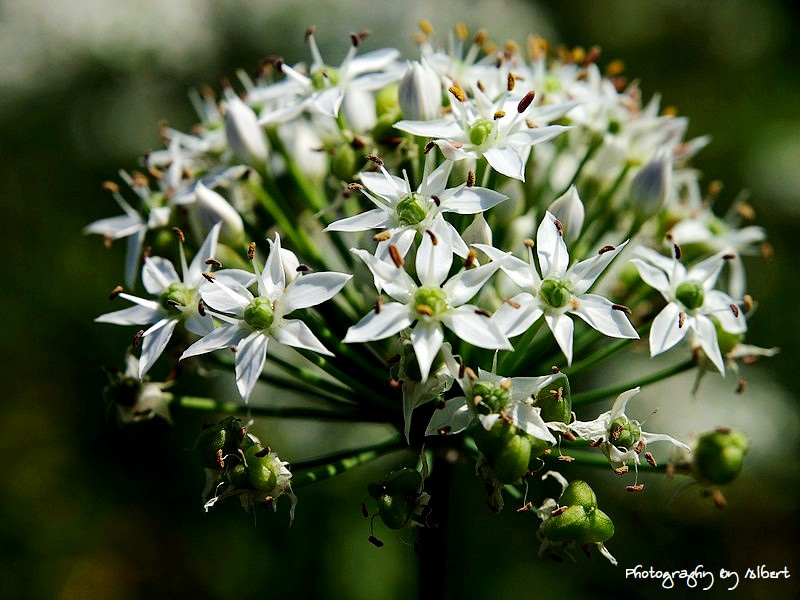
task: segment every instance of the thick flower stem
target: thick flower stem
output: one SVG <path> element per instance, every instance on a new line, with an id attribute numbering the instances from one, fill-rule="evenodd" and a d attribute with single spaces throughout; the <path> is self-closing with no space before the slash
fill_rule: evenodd
<path id="1" fill-rule="evenodd" d="M 573 407 L 579 405 L 586 404 L 602 400 L 619 394 L 627 390 L 637 387 L 642 387 L 668 378 L 688 370 L 696 366 L 694 359 L 687 360 L 657 372 L 615 385 L 583 392 L 580 392 L 572 394 L 572 403 Z"/>
<path id="2" fill-rule="evenodd" d="M 330 478 L 385 455 L 407 447 L 405 441 L 402 436 L 396 435 L 380 443 L 356 449 L 336 453 L 304 461 L 297 462 L 292 465 L 293 476 L 291 482 L 295 489 Z"/>

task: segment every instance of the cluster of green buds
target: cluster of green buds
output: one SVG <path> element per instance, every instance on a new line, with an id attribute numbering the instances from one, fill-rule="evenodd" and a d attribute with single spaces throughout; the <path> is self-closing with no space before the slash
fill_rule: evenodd
<path id="1" fill-rule="evenodd" d="M 570 546 L 579 545 L 589 557 L 591 546 L 595 547 L 615 565 L 616 561 L 603 544 L 614 535 L 615 529 L 612 521 L 598 506 L 596 495 L 586 481 L 574 480 L 567 485 L 565 480 L 559 476 L 563 489 L 558 501 L 548 498 L 536 512 L 543 520 L 537 535 L 542 541 L 541 553 L 548 548 L 556 560 Z"/>
<path id="2" fill-rule="evenodd" d="M 395 530 L 415 526 L 427 526 L 425 521 L 428 511 L 429 495 L 423 491 L 424 487 L 424 477 L 419 471 L 406 467 L 391 472 L 382 482 L 368 485 L 368 494 L 377 502 L 377 512 L 372 515 L 371 528 L 375 517 L 378 516 L 388 528 Z M 375 546 L 380 547 L 384 544 L 371 532 L 369 539 Z M 367 507 L 362 503 L 362 512 L 366 518 L 370 517 Z"/>
<path id="3" fill-rule="evenodd" d="M 168 423 L 172 422 L 168 405 L 173 395 L 163 390 L 169 386 L 171 382 L 151 382 L 146 377 L 140 379 L 138 375 L 139 361 L 136 357 L 129 353 L 126 358 L 127 366 L 125 371 L 115 368 L 105 368 L 110 383 L 104 388 L 104 396 L 111 409 L 116 411 L 118 421 L 123 425 L 147 421 L 158 417 Z"/>
<path id="4" fill-rule="evenodd" d="M 285 494 L 293 501 L 289 518 L 293 518 L 295 500 L 290 487 L 291 473 L 284 462 L 267 446 L 247 430 L 239 418 L 231 416 L 205 428 L 196 441 L 192 450 L 194 457 L 206 470 L 207 480 L 204 497 L 214 494 L 205 504 L 206 511 L 222 497 L 240 496 L 243 507 L 249 510 L 257 501 L 276 509 L 276 499 Z"/>

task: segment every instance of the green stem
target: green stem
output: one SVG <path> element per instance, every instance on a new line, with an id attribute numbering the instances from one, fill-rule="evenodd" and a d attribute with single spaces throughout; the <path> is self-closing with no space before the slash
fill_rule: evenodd
<path id="1" fill-rule="evenodd" d="M 176 396 L 169 403 L 187 409 L 235 414 L 241 412 L 245 409 L 253 416 L 272 417 L 291 419 L 305 419 L 323 421 L 369 422 L 384 422 L 380 418 L 361 411 L 357 411 L 352 409 L 335 411 L 305 407 L 269 407 L 246 405 L 228 401 L 220 401 L 210 398 L 191 396 Z"/>
<path id="2" fill-rule="evenodd" d="M 304 461 L 297 462 L 292 465 L 293 469 L 292 485 L 295 489 L 330 478 L 376 459 L 386 454 L 405 448 L 406 445 L 401 435 L 396 435 L 380 443 L 356 449 L 344 451 Z"/>
<path id="3" fill-rule="evenodd" d="M 593 452 L 581 450 L 574 451 L 569 449 L 568 455 L 574 459 L 570 464 L 611 469 L 608 458 L 600 452 Z M 643 461 L 635 468 L 640 472 L 662 473 L 666 472 L 670 463 L 659 464 L 655 466 Z M 687 475 L 690 474 L 691 468 L 689 464 L 672 464 L 673 472 Z M 551 457 L 550 461 L 556 460 Z"/>
<path id="4" fill-rule="evenodd" d="M 695 367 L 695 363 L 694 359 L 689 359 L 662 370 L 624 383 L 588 391 L 584 392 L 579 392 L 572 395 L 572 405 L 575 406 L 599 401 L 637 387 L 642 387 L 666 379 Z"/>

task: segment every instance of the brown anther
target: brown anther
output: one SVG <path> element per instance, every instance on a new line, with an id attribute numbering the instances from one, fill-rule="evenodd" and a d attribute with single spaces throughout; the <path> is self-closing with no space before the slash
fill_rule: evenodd
<path id="1" fill-rule="evenodd" d="M 203 272 L 202 275 L 206 280 L 212 283 L 215 281 L 215 277 L 213 273 L 209 272 Z"/>
<path id="2" fill-rule="evenodd" d="M 473 249 L 470 249 L 467 256 L 465 260 L 464 267 L 466 269 L 470 269 L 474 267 L 477 259 L 477 251 Z"/>
<path id="3" fill-rule="evenodd" d="M 434 232 L 426 228 L 425 232 L 430 238 L 433 246 L 437 246 L 438 244 L 438 238 L 434 233 Z"/>
<path id="4" fill-rule="evenodd" d="M 475 309 L 474 313 L 488 318 L 492 316 L 491 312 L 488 311 L 484 309 Z"/>
<path id="5" fill-rule="evenodd" d="M 615 310 L 623 312 L 628 315 L 632 315 L 632 310 L 628 307 L 623 305 L 617 304 L 612 304 L 612 309 Z"/>
<path id="6" fill-rule="evenodd" d="M 371 154 L 366 157 L 367 161 L 368 160 L 379 166 L 381 166 L 384 164 L 383 160 L 376 155 Z"/>
<path id="7" fill-rule="evenodd" d="M 380 296 L 376 298 L 374 305 L 374 311 L 376 315 L 381 313 L 380 312 L 382 307 L 382 303 L 383 303 L 382 299 Z"/>
<path id="8" fill-rule="evenodd" d="M 388 248 L 390 256 L 393 262 L 397 268 L 401 268 L 404 264 L 404 260 L 398 248 L 395 244 L 390 244 Z"/>
<path id="9" fill-rule="evenodd" d="M 676 243 L 674 243 L 673 246 L 674 255 L 676 260 L 680 260 L 682 255 L 681 249 L 679 245 Z"/>
<path id="10" fill-rule="evenodd" d="M 572 462 L 576 459 L 574 457 L 565 455 L 559 455 L 557 459 L 562 462 Z"/>
<path id="11" fill-rule="evenodd" d="M 358 35 L 354 33 L 350 33 L 350 38 L 352 46 L 357 47 L 359 46 L 360 42 L 361 41 L 359 36 Z"/>
<path id="12" fill-rule="evenodd" d="M 531 119 L 526 119 L 525 122 L 526 125 L 529 129 L 533 129 L 538 128 L 538 124 L 537 124 Z"/>
<path id="13" fill-rule="evenodd" d="M 312 37 L 316 34 L 316 26 L 309 26 L 306 30 L 304 35 L 304 39 L 306 43 L 310 40 L 308 39 Z"/>
<path id="14" fill-rule="evenodd" d="M 398 389 L 402 386 L 402 382 L 399 380 L 394 378 L 390 378 L 388 381 L 388 385 L 393 389 Z"/>
<path id="15" fill-rule="evenodd" d="M 678 326 L 680 330 L 685 324 L 686 318 L 686 313 L 683 311 L 681 311 L 678 316 Z"/>
<path id="16" fill-rule="evenodd" d="M 425 304 L 417 304 L 414 308 L 417 313 L 428 316 L 433 316 L 433 309 L 429 306 Z"/>
<path id="17" fill-rule="evenodd" d="M 514 423 L 513 419 L 506 413 L 502 410 L 499 415 L 500 419 L 500 420 L 509 425 L 513 425 Z"/>
<path id="18" fill-rule="evenodd" d="M 475 184 L 476 178 L 475 174 L 473 170 L 469 170 L 467 176 L 466 187 L 473 187 Z"/>
<path id="19" fill-rule="evenodd" d="M 206 307 L 204 302 L 202 299 L 198 300 L 198 312 L 201 317 L 205 317 L 206 315 Z"/>
<path id="20" fill-rule="evenodd" d="M 439 207 L 441 203 L 439 196 L 434 194 L 434 195 L 431 196 L 431 199 L 437 207 Z"/>
<path id="21" fill-rule="evenodd" d="M 652 454 L 649 451 L 644 454 L 645 458 L 650 465 L 655 468 L 657 464 Z"/>
<path id="22" fill-rule="evenodd" d="M 569 441 L 574 441 L 578 438 L 570 431 L 566 431 L 561 434 L 563 438 L 567 439 Z"/>
<path id="23" fill-rule="evenodd" d="M 434 141 L 429 141 L 425 146 L 423 149 L 423 154 L 428 154 L 430 151 L 435 145 Z"/>
<path id="24" fill-rule="evenodd" d="M 712 500 L 717 508 L 723 509 L 727 506 L 727 502 L 725 496 L 720 490 L 716 489 L 712 493 Z"/>
<path id="25" fill-rule="evenodd" d="M 185 235 L 183 231 L 178 227 L 174 227 L 173 226 L 172 231 L 179 241 L 179 242 L 184 243 L 185 241 Z"/>
<path id="26" fill-rule="evenodd" d="M 142 248 L 142 258 L 146 258 L 151 256 L 152 254 L 152 247 L 151 245 L 147 245 Z"/>
<path id="27" fill-rule="evenodd" d="M 230 353 L 236 354 L 238 350 L 238 347 L 236 346 L 232 346 L 228 349 L 232 352 Z"/>
<path id="28" fill-rule="evenodd" d="M 266 456 L 271 452 L 271 448 L 268 446 L 259 451 L 254 454 L 257 457 L 262 458 Z"/>
<path id="29" fill-rule="evenodd" d="M 643 483 L 635 485 L 630 485 L 626 486 L 626 491 L 634 493 L 637 493 L 642 491 L 644 487 Z"/>
<path id="30" fill-rule="evenodd" d="M 119 186 L 117 183 L 110 181 L 106 181 L 102 183 L 102 188 L 110 192 L 114 193 L 118 193 L 119 191 Z"/>
<path id="31" fill-rule="evenodd" d="M 560 370 L 556 365 L 552 365 L 554 366 L 551 366 L 551 373 L 553 374 L 557 374 L 561 371 Z"/>
<path id="32" fill-rule="evenodd" d="M 556 390 L 550 390 L 549 393 L 556 398 L 556 401 L 561 401 L 563 398 L 564 387 L 560 387 Z"/>
<path id="33" fill-rule="evenodd" d="M 640 439 L 636 446 L 634 447 L 634 451 L 638 454 L 640 454 L 644 448 L 645 444 L 643 439 Z"/>
<path id="34" fill-rule="evenodd" d="M 467 366 L 466 368 L 465 366 L 465 373 L 468 378 L 472 381 L 476 380 L 477 379 L 477 375 L 475 373 L 473 369 Z"/>
<path id="35" fill-rule="evenodd" d="M 528 512 L 533 509 L 533 505 L 530 501 L 515 511 L 518 513 L 523 513 Z"/>
<path id="36" fill-rule="evenodd" d="M 432 35 L 434 33 L 434 29 L 432 25 L 428 20 L 424 19 L 419 19 L 417 24 L 422 33 L 428 36 Z"/>
<path id="37" fill-rule="evenodd" d="M 141 187 L 149 187 L 149 182 L 147 176 L 143 173 L 139 171 L 133 171 L 131 174 L 133 182 L 133 185 Z"/>
<path id="38" fill-rule="evenodd" d="M 736 205 L 736 211 L 739 216 L 744 219 L 748 221 L 754 220 L 756 216 L 754 208 L 748 203 L 745 202 L 741 202 Z"/>
<path id="39" fill-rule="evenodd" d="M 521 308 L 521 304 L 508 298 L 507 298 L 503 301 L 510 306 L 515 309 L 517 309 Z"/>
<path id="40" fill-rule="evenodd" d="M 556 517 L 564 513 L 569 507 L 565 505 L 564 506 L 560 506 L 552 511 L 550 515 L 552 517 Z"/>
<path id="41" fill-rule="evenodd" d="M 760 250 L 763 260 L 771 260 L 774 256 L 774 250 L 772 245 L 768 242 L 763 242 L 760 246 Z"/>
<path id="42" fill-rule="evenodd" d="M 477 80 L 476 82 L 476 86 L 481 92 L 486 93 L 486 88 L 482 81 L 481 80 Z"/>
<path id="43" fill-rule="evenodd" d="M 523 113 L 529 108 L 533 101 L 535 97 L 535 92 L 531 89 L 519 102 L 517 108 L 518 113 Z"/>
<path id="44" fill-rule="evenodd" d="M 601 255 L 605 253 L 610 251 L 614 251 L 616 249 L 615 246 L 611 245 L 605 245 L 598 250 L 598 254 Z"/>
<path id="45" fill-rule="evenodd" d="M 488 38 L 488 31 L 483 28 L 476 33 L 473 39 L 473 43 L 478 46 L 482 46 L 486 42 Z"/>
<path id="46" fill-rule="evenodd" d="M 444 410 L 446 407 L 446 402 L 442 397 L 436 404 L 436 409 L 439 410 Z"/>
<path id="47" fill-rule="evenodd" d="M 360 184 L 356 182 L 352 182 L 347 184 L 347 186 L 346 186 L 348 190 L 353 191 L 362 190 L 363 186 Z"/>
<path id="48" fill-rule="evenodd" d="M 216 456 L 216 461 L 220 468 L 224 468 L 225 466 L 225 462 L 223 456 L 223 451 L 221 447 L 220 449 L 218 449 L 215 456 Z"/>
<path id="49" fill-rule="evenodd" d="M 735 317 L 738 317 L 740 313 L 740 311 L 737 305 L 733 304 L 730 304 L 729 306 L 731 310 Z"/>
<path id="50" fill-rule="evenodd" d="M 624 428 L 622 424 L 618 424 L 611 432 L 611 437 L 613 441 L 617 441 L 623 429 Z"/>
<path id="51" fill-rule="evenodd" d="M 732 253 L 726 253 L 721 257 L 722 259 L 727 261 L 732 260 L 736 258 L 736 255 Z"/>
<path id="52" fill-rule="evenodd" d="M 390 239 L 391 237 L 391 233 L 387 230 L 385 230 L 373 235 L 373 241 L 378 242 L 382 242 Z"/>
<path id="53" fill-rule="evenodd" d="M 310 266 L 303 263 L 300 263 L 296 268 L 296 272 L 300 273 L 304 273 L 309 272 L 313 270 Z"/>
<path id="54" fill-rule="evenodd" d="M 543 453 L 545 455 L 549 456 L 552 452 L 553 451 L 549 448 L 546 448 Z"/>
<path id="55" fill-rule="evenodd" d="M 181 303 L 175 300 L 168 299 L 167 302 L 168 305 L 174 308 L 177 308 L 183 306 Z"/>
<path id="56" fill-rule="evenodd" d="M 745 391 L 746 385 L 746 380 L 743 378 L 739 378 L 737 385 L 736 392 L 737 394 L 741 394 Z"/>
<path id="57" fill-rule="evenodd" d="M 507 76 L 507 91 L 510 91 L 509 92 L 513 90 L 516 84 L 516 79 L 515 75 L 511 72 L 509 72 Z"/>
<path id="58" fill-rule="evenodd" d="M 121 285 L 117 285 L 110 293 L 108 297 L 109 301 L 111 301 L 115 299 L 118 295 L 124 291 L 124 289 Z"/>
<path id="59" fill-rule="evenodd" d="M 500 382 L 499 387 L 504 390 L 508 391 L 511 389 L 512 383 L 510 379 L 509 378 L 505 378 Z"/>
<path id="60" fill-rule="evenodd" d="M 464 91 L 457 85 L 450 86 L 448 90 L 458 101 L 463 103 L 468 99 Z"/>
<path id="61" fill-rule="evenodd" d="M 247 256 L 249 260 L 253 260 L 255 255 L 256 245 L 256 244 L 253 240 L 248 246 Z"/>
<path id="62" fill-rule="evenodd" d="M 452 429 L 451 426 L 447 425 L 437 429 L 437 434 L 440 435 L 445 435 L 449 434 Z"/>
<path id="63" fill-rule="evenodd" d="M 142 329 L 137 332 L 134 336 L 133 341 L 133 347 L 136 348 L 140 345 L 144 334 L 144 330 Z"/>
<path id="64" fill-rule="evenodd" d="M 558 231 L 559 236 L 563 237 L 563 226 L 561 222 L 557 219 L 554 219 L 554 224 L 556 228 Z"/>
<path id="65" fill-rule="evenodd" d="M 602 437 L 595 440 L 590 443 L 590 447 L 597 447 L 601 445 L 603 443 L 604 439 Z"/>
<path id="66" fill-rule="evenodd" d="M 493 120 L 498 120 L 502 118 L 506 115 L 505 111 L 501 110 L 497 110 L 493 115 Z"/>
<path id="67" fill-rule="evenodd" d="M 461 363 L 460 362 L 459 367 L 458 378 L 461 379 L 464 377 L 466 369 L 467 368 L 465 364 Z"/>
<path id="68" fill-rule="evenodd" d="M 623 475 L 629 471 L 629 467 L 627 465 L 623 465 L 614 469 L 615 474 L 619 475 Z"/>

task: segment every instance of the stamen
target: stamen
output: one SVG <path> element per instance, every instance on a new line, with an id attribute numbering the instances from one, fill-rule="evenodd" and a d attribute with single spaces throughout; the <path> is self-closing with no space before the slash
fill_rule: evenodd
<path id="1" fill-rule="evenodd" d="M 486 93 L 486 89 L 485 86 L 481 80 L 477 80 L 476 85 L 476 86 L 481 92 Z"/>
<path id="2" fill-rule="evenodd" d="M 133 346 L 134 348 L 138 348 L 141 343 L 144 334 L 144 330 L 142 329 L 137 332 L 134 336 L 133 341 Z"/>
<path id="3" fill-rule="evenodd" d="M 729 306 L 731 310 L 735 317 L 739 317 L 740 312 L 738 306 L 737 306 L 734 304 L 730 304 Z"/>
<path id="4" fill-rule="evenodd" d="M 561 222 L 557 219 L 555 221 L 554 219 L 554 224 L 557 230 L 560 237 L 563 237 L 563 226 Z"/>
<path id="5" fill-rule="evenodd" d="M 404 264 L 404 260 L 398 248 L 395 244 L 390 244 L 388 249 L 391 258 L 397 268 L 401 268 Z"/>
<path id="6" fill-rule="evenodd" d="M 102 188 L 112 193 L 119 193 L 119 186 L 117 183 L 110 181 L 106 181 L 102 183 Z"/>
<path id="7" fill-rule="evenodd" d="M 457 85 L 450 86 L 448 90 L 458 101 L 462 103 L 466 101 L 467 97 L 464 91 Z"/>
<path id="8" fill-rule="evenodd" d="M 618 424 L 611 432 L 611 437 L 613 441 L 617 441 L 623 429 L 624 428 L 622 424 Z"/>
<path id="9" fill-rule="evenodd" d="M 383 303 L 382 299 L 380 296 L 376 298 L 374 305 L 374 311 L 376 315 L 381 313 L 380 312 L 382 307 L 382 303 Z"/>
<path id="10" fill-rule="evenodd" d="M 121 285 L 117 285 L 110 293 L 108 297 L 109 301 L 111 301 L 115 299 L 118 295 L 124 291 L 124 289 Z"/>
<path id="11" fill-rule="evenodd" d="M 737 204 L 736 209 L 737 214 L 743 219 L 749 221 L 754 220 L 756 216 L 755 211 L 750 204 L 745 202 L 740 202 L 742 203 Z"/>
<path id="12" fill-rule="evenodd" d="M 601 53 L 601 48 L 595 45 L 590 48 L 583 61 L 582 66 L 585 67 L 595 62 L 599 57 Z"/>
<path id="13" fill-rule="evenodd" d="M 436 409 L 439 410 L 444 410 L 446 406 L 446 402 L 444 399 L 440 399 L 436 404 Z"/>
<path id="14" fill-rule="evenodd" d="M 249 260 L 253 260 L 254 258 L 256 248 L 256 244 L 254 241 L 250 243 L 248 247 L 247 256 Z"/>
<path id="15" fill-rule="evenodd" d="M 179 242 L 184 243 L 185 241 L 185 235 L 183 231 L 178 227 L 173 227 L 172 230 L 175 235 L 179 241 Z"/>
<path id="16" fill-rule="evenodd" d="M 570 441 L 574 441 L 577 439 L 575 435 L 571 432 L 567 431 L 561 434 L 566 439 Z"/>
<path id="17" fill-rule="evenodd" d="M 369 518 L 369 514 L 366 505 L 364 501 L 362 501 L 360 507 L 361 505 L 361 512 L 363 517 L 365 518 Z"/>
<path id="18" fill-rule="evenodd" d="M 752 310 L 754 305 L 754 301 L 751 295 L 745 294 L 743 298 L 743 307 L 746 313 L 748 313 Z"/>
<path id="19" fill-rule="evenodd" d="M 113 239 L 110 234 L 105 234 L 103 238 L 103 244 L 106 249 L 110 249 L 112 245 Z"/>
<path id="20" fill-rule="evenodd" d="M 437 429 L 437 433 L 440 435 L 447 435 L 452 429 L 451 425 L 447 425 Z"/>
<path id="21" fill-rule="evenodd" d="M 553 365 L 552 367 L 551 365 L 551 373 L 553 374 L 557 374 L 561 371 L 560 370 L 557 366 Z"/>
<path id="22" fill-rule="evenodd" d="M 441 203 L 440 197 L 436 195 L 432 195 L 431 198 L 436 206 L 439 207 Z"/>
<path id="23" fill-rule="evenodd" d="M 221 448 L 217 450 L 216 455 L 217 464 L 218 464 L 220 468 L 224 468 L 225 466 L 225 462 L 223 456 L 223 452 L 222 448 Z"/>
<path id="24" fill-rule="evenodd" d="M 457 37 L 462 41 L 466 40 L 469 34 L 467 26 L 462 22 L 458 22 L 454 27 L 454 31 Z"/>
<path id="25" fill-rule="evenodd" d="M 639 483 L 641 484 L 634 485 L 630 485 L 626 486 L 626 490 L 629 492 L 637 493 L 642 491 L 644 487 L 644 483 Z"/>
<path id="26" fill-rule="evenodd" d="M 598 250 L 598 254 L 601 255 L 605 253 L 610 251 L 614 251 L 616 249 L 615 246 L 611 245 L 605 245 Z"/>
<path id="27" fill-rule="evenodd" d="M 470 380 L 473 381 L 477 379 L 477 375 L 475 373 L 473 369 L 467 366 L 466 368 L 465 366 L 465 373 Z"/>
<path id="28" fill-rule="evenodd" d="M 202 318 L 206 316 L 205 304 L 204 302 L 201 298 L 198 302 L 198 312 Z"/>
<path id="29" fill-rule="evenodd" d="M 413 308 L 419 313 L 428 316 L 433 316 L 433 311 L 431 307 L 427 305 L 423 304 L 418 304 Z"/>
<path id="30" fill-rule="evenodd" d="M 597 447 L 601 445 L 603 443 L 604 439 L 603 437 L 597 439 L 592 442 L 591 441 L 590 447 Z"/>
<path id="31" fill-rule="evenodd" d="M 574 457 L 565 455 L 558 455 L 557 459 L 562 462 L 572 462 L 576 459 Z"/>
<path id="32" fill-rule="evenodd" d="M 391 237 L 391 233 L 387 230 L 385 230 L 374 235 L 373 237 L 373 241 L 378 242 L 382 242 L 390 239 Z"/>
<path id="33" fill-rule="evenodd" d="M 726 253 L 728 254 L 724 254 L 722 257 L 723 260 L 732 260 L 736 258 L 736 255 L 732 253 Z"/>
<path id="34" fill-rule="evenodd" d="M 389 386 L 394 389 L 398 389 L 402 386 L 402 382 L 399 380 L 394 378 L 390 378 L 388 382 Z"/>
<path id="35" fill-rule="evenodd" d="M 311 26 L 307 28 L 307 29 L 304 36 L 305 42 L 308 43 L 309 39 L 310 38 L 316 34 L 316 26 Z"/>
<path id="36" fill-rule="evenodd" d="M 498 120 L 502 118 L 506 115 L 505 111 L 501 110 L 497 110 L 493 115 L 493 120 Z"/>
<path id="37" fill-rule="evenodd" d="M 652 454 L 649 451 L 644 454 L 645 458 L 649 464 L 653 467 L 657 467 L 657 464 Z"/>
<path id="38" fill-rule="evenodd" d="M 301 273 L 305 273 L 313 270 L 311 267 L 305 264 L 301 263 L 296 268 L 296 272 Z"/>
<path id="39" fill-rule="evenodd" d="M 674 255 L 676 260 L 680 260 L 682 254 L 680 246 L 676 243 L 674 243 L 673 246 Z"/>
<path id="40" fill-rule="evenodd" d="M 358 47 L 360 43 L 360 39 L 358 35 L 354 33 L 350 33 L 350 37 L 351 43 L 353 47 Z"/>
<path id="41" fill-rule="evenodd" d="M 526 126 L 530 129 L 538 128 L 538 125 L 531 119 L 526 119 L 525 122 Z"/>
<path id="42" fill-rule="evenodd" d="M 747 381 L 743 378 L 739 378 L 737 385 L 736 392 L 737 394 L 741 394 L 744 393 L 746 386 Z"/>
<path id="43" fill-rule="evenodd" d="M 629 471 L 629 467 L 627 465 L 623 465 L 619 467 L 614 469 L 615 474 L 619 475 L 623 475 Z"/>
<path id="44" fill-rule="evenodd" d="M 423 33 L 428 36 L 432 35 L 434 33 L 434 29 L 432 25 L 428 20 L 424 19 L 420 19 L 417 23 L 418 26 Z"/>
<path id="45" fill-rule="evenodd" d="M 427 229 L 426 228 L 425 232 L 430 238 L 433 246 L 437 246 L 438 244 L 438 239 L 436 235 L 431 230 Z"/>
<path id="46" fill-rule="evenodd" d="M 564 513 L 569 507 L 565 505 L 559 507 L 551 512 L 551 517 L 556 517 Z"/>
<path id="47" fill-rule="evenodd" d="M 530 238 L 527 238 L 523 240 L 523 244 L 528 248 L 533 248 L 535 244 L 534 240 Z"/>
<path id="48" fill-rule="evenodd" d="M 680 330 L 684 325 L 686 320 L 686 313 L 682 311 L 681 311 L 678 316 L 678 326 Z"/>
<path id="49" fill-rule="evenodd" d="M 492 316 L 490 312 L 484 309 L 476 309 L 474 313 L 488 318 Z"/>
<path id="50" fill-rule="evenodd" d="M 519 101 L 517 108 L 518 113 L 522 113 L 526 111 L 530 106 L 534 99 L 535 95 L 535 91 L 530 91 Z"/>
<path id="51" fill-rule="evenodd" d="M 427 155 L 430 151 L 435 145 L 434 141 L 429 141 L 425 146 L 423 149 L 423 153 Z"/>
<path id="52" fill-rule="evenodd" d="M 465 364 L 461 363 L 459 366 L 459 369 L 458 378 L 461 379 L 464 377 L 466 368 L 467 368 Z"/>
<path id="53" fill-rule="evenodd" d="M 644 440 L 640 439 L 634 450 L 637 454 L 641 453 L 644 447 Z"/>
<path id="54" fill-rule="evenodd" d="M 353 182 L 348 184 L 347 185 L 347 189 L 351 191 L 355 191 L 364 189 L 362 185 L 358 183 Z"/>
<path id="55" fill-rule="evenodd" d="M 516 79 L 515 75 L 511 72 L 509 72 L 507 76 L 507 91 L 512 92 L 516 84 Z"/>
<path id="56" fill-rule="evenodd" d="M 466 187 L 472 187 L 475 185 L 476 175 L 475 177 L 475 172 L 471 170 L 469 170 L 467 176 Z"/>
<path id="57" fill-rule="evenodd" d="M 632 315 L 632 310 L 628 307 L 623 305 L 617 304 L 612 304 L 612 308 L 613 310 L 617 310 L 623 312 L 628 315 Z"/>
<path id="58" fill-rule="evenodd" d="M 385 544 L 373 535 L 368 536 L 368 541 L 378 548 L 380 548 Z"/>
<path id="59" fill-rule="evenodd" d="M 532 502 L 529 501 L 529 502 L 515 511 L 518 513 L 523 513 L 528 512 L 532 510 L 533 506 Z"/>
<path id="60" fill-rule="evenodd" d="M 202 275 L 208 282 L 213 283 L 214 283 L 215 279 L 216 279 L 212 272 L 203 272 Z"/>
<path id="61" fill-rule="evenodd" d="M 374 163 L 379 166 L 383 166 L 384 163 L 382 159 L 375 155 L 370 154 L 365 158 L 368 160 Z"/>
<path id="62" fill-rule="evenodd" d="M 205 264 L 214 266 L 218 268 L 222 267 L 222 262 L 215 258 L 211 257 L 208 257 L 204 262 Z"/>
<path id="63" fill-rule="evenodd" d="M 605 69 L 605 72 L 608 77 L 615 77 L 621 74 L 625 69 L 625 65 L 623 61 L 619 59 L 615 59 L 608 63 Z"/>
<path id="64" fill-rule="evenodd" d="M 504 302 L 510 306 L 515 309 L 517 309 L 521 308 L 521 304 L 517 302 L 507 298 Z"/>

